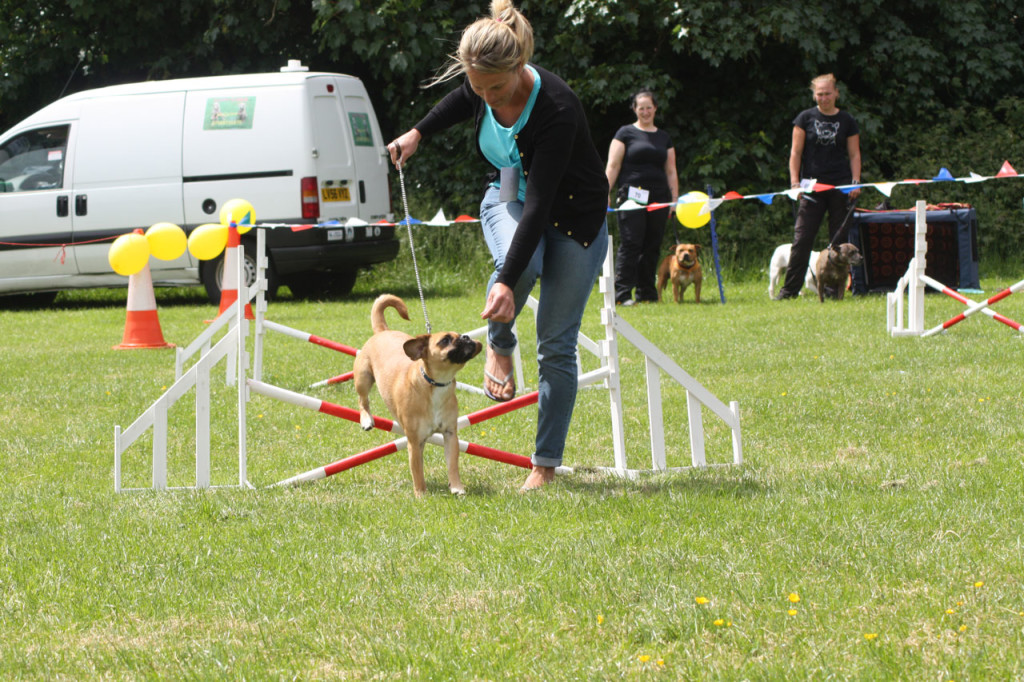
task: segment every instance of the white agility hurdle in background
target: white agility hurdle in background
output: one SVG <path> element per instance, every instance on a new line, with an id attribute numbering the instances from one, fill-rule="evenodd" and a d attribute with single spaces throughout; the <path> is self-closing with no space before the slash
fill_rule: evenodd
<path id="1" fill-rule="evenodd" d="M 905 274 L 900 278 L 894 291 L 887 294 L 886 317 L 887 331 L 893 336 L 918 336 L 927 337 L 940 333 L 979 312 L 1017 331 L 1022 332 L 1022 325 L 991 310 L 988 306 L 1024 289 L 1024 279 L 984 301 L 975 302 L 925 274 L 927 264 L 926 257 L 927 245 L 926 202 L 918 201 L 915 207 L 916 215 L 915 226 L 914 255 Z M 968 306 L 965 311 L 935 327 L 924 329 L 924 298 L 926 287 L 930 287 Z M 908 304 L 904 306 L 904 292 Z"/>
<path id="2" fill-rule="evenodd" d="M 239 256 L 236 260 L 238 271 L 238 297 L 196 341 L 189 345 L 188 356 L 201 349 L 201 357 L 188 371 L 181 371 L 182 349 L 177 349 L 176 381 L 124 431 L 115 425 L 114 492 L 145 490 L 147 488 L 122 488 L 123 453 L 151 427 L 152 431 L 152 466 L 151 487 L 155 490 L 168 489 L 167 453 L 168 411 L 183 396 L 195 387 L 195 485 L 169 489 L 198 489 L 214 487 L 252 487 L 247 478 L 245 394 L 245 373 L 247 365 L 246 339 L 248 335 L 248 322 L 245 318 L 245 305 L 251 298 L 242 274 L 243 259 Z M 227 366 L 226 384 L 237 384 L 238 470 L 237 486 L 211 486 L 210 405 L 211 371 L 222 358 Z M 212 335 L 226 326 L 229 330 L 216 344 L 212 344 Z"/>
<path id="3" fill-rule="evenodd" d="M 605 338 L 597 343 L 580 334 L 578 348 L 595 354 L 601 367 L 580 375 L 580 386 L 602 387 L 609 392 L 613 446 L 613 466 L 596 468 L 630 479 L 647 472 L 672 472 L 707 466 L 702 406 L 723 420 L 732 433 L 732 465 L 742 464 L 742 444 L 738 403 L 724 404 L 615 312 L 613 247 L 609 239 L 608 252 L 598 286 L 603 298 L 600 314 Z M 266 397 L 339 416 L 348 409 L 262 382 L 264 331 L 271 330 L 348 353 L 349 347 L 266 321 L 265 232 L 257 229 L 257 281 L 250 292 L 240 275 L 239 301 L 198 338 L 176 354 L 176 383 L 123 434 L 115 426 L 115 490 L 121 491 L 122 453 L 149 426 L 154 426 L 153 489 L 166 489 L 166 409 L 193 385 L 197 386 L 196 488 L 209 487 L 209 378 L 212 367 L 222 358 L 228 366 L 227 384 L 238 383 L 238 440 L 239 486 L 246 486 L 246 406 L 253 392 Z M 651 452 L 651 469 L 628 468 L 622 402 L 618 344 L 621 337 L 644 354 Z M 663 373 L 686 390 L 690 438 L 691 466 L 669 468 L 666 459 L 661 381 Z M 404 448 L 400 440 L 281 481 L 277 485 L 314 480 Z M 535 403 L 535 392 L 461 418 L 467 425 Z M 461 441 L 463 451 L 521 466 L 528 466 L 528 458 Z M 251 379 L 249 375 L 250 355 L 244 351 L 249 321 L 244 319 L 244 305 L 256 292 Z M 212 346 L 212 338 L 223 326 L 229 326 L 226 336 Z M 184 370 L 184 363 L 198 351 L 201 357 L 189 370 Z M 518 385 L 522 386 L 521 363 L 516 359 Z M 564 473 L 574 471 L 570 465 L 559 469 Z M 233 323 L 219 320 L 231 315 Z M 474 422 L 474 415 L 489 413 Z M 391 423 L 376 416 L 375 421 Z"/>

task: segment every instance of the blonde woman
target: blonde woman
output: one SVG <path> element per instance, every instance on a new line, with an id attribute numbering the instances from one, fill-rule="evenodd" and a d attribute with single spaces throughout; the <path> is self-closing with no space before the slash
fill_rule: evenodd
<path id="1" fill-rule="evenodd" d="M 853 116 L 837 107 L 840 94 L 835 76 L 830 73 L 817 76 L 810 82 L 815 106 L 803 111 L 794 119 L 789 169 L 791 188 L 799 187 L 801 178 L 814 179 L 820 184 L 838 185 L 861 184 L 861 161 L 859 127 Z M 849 203 L 859 197 L 860 189 L 851 190 L 848 196 L 838 189 L 827 191 L 801 195 L 796 220 L 790 258 L 783 287 L 774 299 L 779 300 L 797 297 L 802 287 L 808 265 L 810 253 L 826 211 L 829 215 L 829 241 L 838 233 L 847 212 Z"/>
<path id="2" fill-rule="evenodd" d="M 584 309 L 607 250 L 607 181 L 579 99 L 562 79 L 530 61 L 533 51 L 533 31 L 528 21 L 509 0 L 493 0 L 490 15 L 465 28 L 457 51 L 434 85 L 464 75 L 464 82 L 446 95 L 419 123 L 388 145 L 394 164 L 405 163 L 415 153 L 422 139 L 459 123 L 473 121 L 476 152 L 490 167 L 489 183 L 480 207 L 481 224 L 494 264 L 481 317 L 488 320 L 488 345 L 484 386 L 489 398 L 505 402 L 515 395 L 511 356 L 517 342 L 511 327 L 538 279 L 541 285 L 537 315 L 538 391 L 538 421 L 532 470 L 521 490 L 536 489 L 551 481 L 562 458 L 577 391 L 576 340 Z"/>

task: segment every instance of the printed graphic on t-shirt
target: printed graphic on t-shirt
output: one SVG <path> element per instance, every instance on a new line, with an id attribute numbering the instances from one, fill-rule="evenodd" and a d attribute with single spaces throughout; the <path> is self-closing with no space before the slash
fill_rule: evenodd
<path id="1" fill-rule="evenodd" d="M 840 124 L 839 122 L 831 122 L 818 120 L 814 120 L 816 139 L 817 144 L 823 146 L 835 146 Z"/>

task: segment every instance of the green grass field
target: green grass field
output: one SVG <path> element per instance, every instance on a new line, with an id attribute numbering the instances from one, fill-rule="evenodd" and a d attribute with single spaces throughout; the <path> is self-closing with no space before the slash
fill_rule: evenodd
<path id="1" fill-rule="evenodd" d="M 249 490 L 113 493 L 113 426 L 126 427 L 174 381 L 173 351 L 114 351 L 124 328 L 124 290 L 63 294 L 53 309 L 0 311 L 0 380 L 4 419 L 0 439 L 0 678 L 323 679 L 840 679 L 975 680 L 1024 678 L 1024 419 L 1024 338 L 979 314 L 936 338 L 889 338 L 881 295 L 820 304 L 813 298 L 770 303 L 764 277 L 725 283 L 725 306 L 709 276 L 702 305 L 659 304 L 619 310 L 625 318 L 723 401 L 740 403 L 744 464 L 623 480 L 589 470 L 562 478 L 540 494 L 518 495 L 525 470 L 463 455 L 464 498 L 447 494 L 440 448 L 428 449 L 426 499 L 415 500 L 403 453 L 303 487 L 267 488 L 276 481 L 389 441 L 391 436 L 254 395 L 248 410 Z M 413 279 L 404 268 L 385 268 L 359 281 L 354 295 L 340 302 L 271 302 L 269 319 L 358 347 L 369 336 L 369 302 L 385 289 L 406 297 L 414 320 L 391 325 L 416 334 L 424 329 Z M 350 370 L 352 358 L 280 335 L 267 337 L 265 381 L 354 407 L 351 386 L 308 389 L 310 383 Z M 469 267 L 457 276 L 427 272 L 428 308 L 434 329 L 479 327 L 483 274 Z M 580 395 L 564 463 L 584 467 L 613 465 L 608 395 L 589 389 Z M 644 364 L 637 351 L 621 343 L 629 466 L 650 468 Z M 200 333 L 212 311 L 198 291 L 157 291 L 163 335 L 182 347 Z M 214 373 L 214 483 L 232 483 L 236 456 L 235 393 Z M 466 440 L 529 455 L 535 422 L 533 408 L 461 431 Z M 189 485 L 194 465 L 194 406 L 188 396 L 171 411 L 171 485 Z M 685 393 L 663 381 L 670 467 L 689 464 Z M 708 462 L 731 462 L 729 429 L 705 411 Z M 125 485 L 148 485 L 150 448 L 146 437 L 125 454 Z M 942 295 L 929 295 L 925 325 L 935 325 L 964 307 Z M 529 382 L 535 374 L 530 317 L 521 320 Z M 1024 297 L 1012 297 L 995 306 L 1003 315 L 1024 320 Z M 584 322 L 585 334 L 600 337 L 597 294 Z M 481 396 L 461 396 L 462 413 L 489 405 Z M 982 278 L 987 296 L 1017 280 Z M 482 359 L 466 368 L 462 380 L 480 382 Z"/>

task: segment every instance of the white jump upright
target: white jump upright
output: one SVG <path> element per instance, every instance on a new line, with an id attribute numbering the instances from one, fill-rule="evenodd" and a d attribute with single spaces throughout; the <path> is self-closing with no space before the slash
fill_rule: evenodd
<path id="1" fill-rule="evenodd" d="M 887 293 L 887 330 L 893 336 L 921 336 L 924 332 L 924 303 L 925 283 L 923 279 L 927 265 L 926 260 L 927 242 L 926 201 L 918 200 L 915 207 L 915 225 L 914 254 L 903 277 L 898 280 L 895 291 Z M 904 309 L 904 292 L 906 292 L 908 307 Z"/>
<path id="2" fill-rule="evenodd" d="M 186 371 L 181 370 L 182 354 L 178 354 L 176 360 L 176 381 L 125 430 L 115 425 L 114 480 L 115 492 L 139 491 L 151 488 L 123 488 L 123 461 L 126 450 L 148 430 L 152 427 L 152 466 L 151 489 L 202 489 L 214 487 L 252 487 L 247 478 L 246 433 L 246 379 L 249 358 L 246 349 L 248 326 L 245 316 L 245 306 L 250 297 L 242 270 L 242 259 L 239 253 L 236 264 L 238 279 L 238 298 L 220 314 L 216 322 L 187 348 L 186 358 L 201 348 L 203 352 L 198 361 Z M 238 436 L 238 485 L 212 485 L 211 477 L 210 376 L 215 365 L 223 359 L 227 367 L 229 385 L 237 384 Z M 195 387 L 195 485 L 168 487 L 167 445 L 169 408 Z M 229 331 L 213 345 L 212 334 L 226 325 Z"/>
<path id="3" fill-rule="evenodd" d="M 916 208 L 914 255 L 904 276 L 898 281 L 895 291 L 887 295 L 886 317 L 887 329 L 892 336 L 919 336 L 926 337 L 938 334 L 978 312 L 1019 332 L 1024 332 L 1024 325 L 991 310 L 988 306 L 1024 289 L 1024 279 L 983 301 L 975 302 L 925 274 L 927 242 L 926 237 L 926 205 L 924 201 L 917 201 Z M 954 299 L 967 306 L 965 311 L 934 327 L 925 330 L 924 321 L 924 294 L 927 286 Z M 904 292 L 907 292 L 907 307 L 904 309 Z"/>
<path id="4" fill-rule="evenodd" d="M 623 477 L 634 478 L 641 473 L 680 471 L 690 468 L 707 466 L 705 448 L 702 407 L 707 408 L 726 423 L 732 434 L 732 464 L 742 464 L 742 443 L 738 402 L 733 401 L 727 406 L 686 372 L 666 354 L 617 314 L 615 310 L 613 245 L 609 239 L 608 253 L 599 282 L 599 289 L 603 296 L 601 314 L 606 336 L 599 346 L 603 365 L 607 366 L 609 373 L 607 380 L 610 401 L 614 456 L 614 466 L 602 469 Z M 627 466 L 626 440 L 623 411 L 618 345 L 619 338 L 628 342 L 644 354 L 647 385 L 647 397 L 652 464 L 651 469 L 632 469 Z M 663 373 L 686 389 L 691 461 L 691 467 L 668 467 L 666 459 L 663 406 L 660 381 Z"/>

